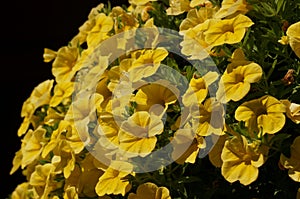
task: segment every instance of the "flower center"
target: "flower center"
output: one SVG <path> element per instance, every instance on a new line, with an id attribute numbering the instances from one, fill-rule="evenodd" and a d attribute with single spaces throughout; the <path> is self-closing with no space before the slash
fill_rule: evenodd
<path id="1" fill-rule="evenodd" d="M 256 116 L 259 116 L 265 114 L 266 116 L 267 112 L 267 111 L 265 107 L 258 107 L 256 110 Z"/>
<path id="2" fill-rule="evenodd" d="M 250 165 L 251 163 L 251 156 L 249 154 L 245 154 L 242 159 L 245 163 L 246 165 Z"/>
<path id="3" fill-rule="evenodd" d="M 119 175 L 119 171 L 117 170 L 113 170 L 113 176 L 116 177 Z"/>
<path id="4" fill-rule="evenodd" d="M 239 82 L 243 82 L 244 78 L 244 76 L 240 74 L 236 74 L 235 77 L 237 84 Z"/>
<path id="5" fill-rule="evenodd" d="M 232 32 L 233 34 L 234 30 L 232 25 L 224 25 L 222 28 L 222 29 L 224 33 L 227 32 Z"/>

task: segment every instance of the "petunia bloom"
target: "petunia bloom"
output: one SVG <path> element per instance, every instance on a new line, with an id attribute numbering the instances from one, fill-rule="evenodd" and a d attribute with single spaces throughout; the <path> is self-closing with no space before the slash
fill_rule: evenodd
<path id="1" fill-rule="evenodd" d="M 300 21 L 289 26 L 286 32 L 286 33 L 288 37 L 288 41 L 292 49 L 299 58 L 300 58 Z"/>
<path id="2" fill-rule="evenodd" d="M 103 196 L 106 194 L 112 194 L 116 195 L 120 194 L 123 196 L 131 189 L 131 185 L 129 181 L 124 178 L 131 174 L 134 175 L 133 170 L 133 165 L 127 162 L 119 161 L 113 161 L 110 166 L 99 179 L 99 180 L 95 188 L 96 192 L 98 196 Z"/>
<path id="3" fill-rule="evenodd" d="M 245 137 L 242 136 L 236 137 L 226 140 L 221 156 L 223 163 L 222 162 L 221 172 L 226 180 L 232 183 L 239 180 L 241 184 L 245 185 L 249 185 L 257 179 L 259 172 L 258 168 L 264 164 L 265 160 L 264 155 L 259 149 L 259 143 L 249 143 Z"/>
<path id="4" fill-rule="evenodd" d="M 204 7 L 199 8 L 201 9 L 196 9 L 196 8 L 189 10 L 186 17 L 181 23 L 179 27 L 180 33 L 181 34 L 191 28 L 193 28 L 200 24 L 204 23 L 207 19 L 212 19 L 216 11 L 216 8 Z"/>
<path id="5" fill-rule="evenodd" d="M 283 128 L 286 119 L 284 114 L 286 110 L 285 105 L 278 100 L 274 97 L 269 95 L 265 95 L 257 99 L 254 99 L 243 103 L 237 108 L 235 112 L 235 116 L 236 120 L 245 122 L 246 127 L 248 127 L 250 133 L 254 133 L 258 134 L 262 131 L 263 135 L 267 133 L 269 134 L 273 134 L 279 131 Z"/>
<path id="6" fill-rule="evenodd" d="M 136 194 L 134 193 L 129 193 L 128 198 L 129 199 L 141 199 L 139 198 L 148 199 L 171 199 L 171 197 L 169 191 L 166 187 L 159 187 L 155 184 L 151 182 L 146 182 L 146 183 L 139 185 L 137 189 Z"/>
<path id="7" fill-rule="evenodd" d="M 191 163 L 195 163 L 197 157 L 200 150 L 206 147 L 206 143 L 204 138 L 202 136 L 196 135 L 193 132 L 192 128 L 184 128 L 176 131 L 172 140 L 173 151 L 172 152 L 172 157 L 178 164 Z"/>
<path id="8" fill-rule="evenodd" d="M 147 111 L 156 115 L 160 116 L 168 109 L 169 105 L 174 104 L 175 104 L 177 100 L 177 96 L 179 95 L 179 90 L 168 82 L 166 81 L 158 81 L 160 82 L 156 82 L 142 86 L 137 92 L 133 99 L 137 104 L 136 110 L 139 111 Z"/>
<path id="9" fill-rule="evenodd" d="M 162 133 L 164 128 L 162 120 L 157 116 L 153 114 L 150 115 L 147 111 L 139 111 L 135 113 L 125 121 L 121 125 L 118 137 L 119 137 L 120 147 L 123 151 L 127 156 L 132 157 L 139 156 L 144 157 L 153 151 L 155 147 L 157 140 L 156 136 Z"/>
<path id="10" fill-rule="evenodd" d="M 210 20 L 206 20 L 205 22 L 199 24 L 194 27 L 182 32 L 184 36 L 183 41 L 179 44 L 182 46 L 181 53 L 189 57 L 187 58 L 192 60 L 197 59 L 201 59 L 199 60 L 206 58 L 212 53 L 211 49 L 212 51 L 213 46 L 208 43 L 205 39 L 205 31 L 207 31 L 209 27 L 209 25 L 211 21 Z"/>
<path id="11" fill-rule="evenodd" d="M 155 49 L 145 50 L 138 58 L 133 61 L 131 66 L 128 70 L 129 75 L 129 79 L 134 82 L 135 82 L 142 79 L 143 78 L 148 77 L 154 74 L 158 69 L 160 65 L 161 61 L 163 61 L 168 55 L 168 51 L 165 49 L 160 47 Z"/>
<path id="12" fill-rule="evenodd" d="M 226 70 L 221 77 L 220 84 L 220 86 L 216 94 L 216 95 L 218 99 L 219 100 L 223 102 L 227 102 L 231 100 L 236 101 L 238 101 L 245 97 L 250 90 L 251 86 L 251 82 L 252 83 L 258 82 L 261 78 L 263 73 L 261 66 L 255 63 L 250 63 L 246 65 L 242 65 L 235 67 L 230 73 L 228 69 Z M 235 64 L 234 61 L 233 64 Z"/>
<path id="13" fill-rule="evenodd" d="M 250 7 L 246 0 L 223 0 L 221 6 L 220 10 L 215 14 L 215 17 L 218 18 L 230 18 L 235 16 L 239 14 L 245 14 L 249 11 Z"/>
<path id="14" fill-rule="evenodd" d="M 22 117 L 24 118 L 22 123 L 18 130 L 18 136 L 23 136 L 21 135 L 25 134 L 28 129 L 30 124 L 32 124 L 35 128 L 37 124 L 35 122 L 33 118 L 34 113 L 36 109 L 44 105 L 49 104 L 51 97 L 51 90 L 53 86 L 54 80 L 46 80 L 35 87 L 30 96 L 22 105 L 21 116 Z"/>
<path id="15" fill-rule="evenodd" d="M 62 82 L 60 83 L 55 85 L 54 89 L 54 93 L 50 101 L 49 105 L 54 107 L 60 104 L 65 99 L 71 96 L 74 90 L 74 83 L 70 82 Z"/>
<path id="16" fill-rule="evenodd" d="M 207 99 L 206 99 L 203 104 L 196 105 L 192 107 L 191 108 L 191 114 L 194 119 L 193 122 L 193 128 L 199 136 L 209 136 L 213 134 L 216 135 L 220 135 L 222 134 L 225 121 L 225 112 L 223 104 L 216 100 L 217 99 L 212 97 Z"/>
<path id="17" fill-rule="evenodd" d="M 210 23 L 208 29 L 204 33 L 205 37 L 205 41 L 211 46 L 218 46 L 224 44 L 232 44 L 239 43 L 243 38 L 246 32 L 246 30 L 254 24 L 250 18 L 242 14 L 240 14 L 235 17 L 230 19 L 214 20 L 213 23 Z"/>
<path id="18" fill-rule="evenodd" d="M 185 12 L 186 12 L 191 9 L 190 5 L 190 1 L 188 0 L 174 0 L 170 1 L 170 6 L 166 11 L 167 15 L 179 15 Z"/>

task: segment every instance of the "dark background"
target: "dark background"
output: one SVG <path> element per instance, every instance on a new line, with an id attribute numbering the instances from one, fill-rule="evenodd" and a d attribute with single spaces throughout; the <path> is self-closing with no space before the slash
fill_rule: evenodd
<path id="1" fill-rule="evenodd" d="M 19 184 L 26 180 L 21 173 L 21 169 L 12 175 L 8 175 L 12 166 L 12 161 L 16 151 L 20 150 L 21 140 L 17 135 L 17 131 L 22 121 L 20 114 L 23 102 L 28 98 L 35 86 L 48 79 L 52 79 L 51 68 L 51 63 L 43 63 L 43 54 L 44 48 L 48 48 L 56 50 L 65 45 L 78 33 L 78 29 L 87 19 L 90 10 L 101 2 L 107 4 L 107 0 L 53 0 L 49 1 L 33 0 L 24 1 L 18 0 L 16 1 L 7 1 L 1 5 L 0 17 L 1 21 L 0 28 L 1 35 L 0 60 L 1 69 L 0 86 L 1 125 L 0 162 L 0 198 L 6 198 L 15 188 Z M 127 0 L 111 0 L 112 6 L 119 5 L 123 3 L 127 4 Z"/>

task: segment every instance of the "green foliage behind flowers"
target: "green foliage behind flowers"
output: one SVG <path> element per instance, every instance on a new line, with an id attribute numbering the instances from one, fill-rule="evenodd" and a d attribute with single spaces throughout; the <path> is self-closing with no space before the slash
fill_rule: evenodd
<path id="1" fill-rule="evenodd" d="M 76 35 L 57 51 L 45 48 L 44 62 L 51 64 L 53 79 L 42 82 L 34 88 L 28 99 L 24 102 L 21 112 L 23 120 L 17 133 L 22 143 L 14 158 L 11 175 L 20 168 L 27 180 L 16 187 L 9 198 L 16 199 L 51 198 L 55 199 L 92 198 L 147 198 L 151 199 L 176 198 L 296 198 L 300 187 L 300 9 L 300 2 L 292 0 L 211 0 L 130 0 L 127 5 L 112 7 L 101 3 L 92 9 Z M 91 64 L 98 47 L 118 34 L 123 36 L 110 47 L 113 53 L 124 52 L 121 56 L 111 62 L 111 53 L 104 49 Z M 160 38 L 160 27 L 178 32 L 174 38 Z M 168 145 L 172 146 L 164 151 L 163 158 L 157 158 L 154 152 Z M 149 28 L 152 35 L 145 39 L 138 28 Z M 184 57 L 168 51 L 167 45 L 177 48 Z M 96 84 L 94 93 L 87 97 L 87 91 L 91 89 L 94 82 Z M 140 49 L 130 49 L 133 39 Z M 157 170 L 148 170 L 153 165 L 161 165 Z M 214 64 L 219 71 L 209 70 Z M 94 73 L 97 68 L 103 73 Z M 79 84 L 86 74 L 83 84 Z M 84 85 L 83 90 L 77 89 Z"/>

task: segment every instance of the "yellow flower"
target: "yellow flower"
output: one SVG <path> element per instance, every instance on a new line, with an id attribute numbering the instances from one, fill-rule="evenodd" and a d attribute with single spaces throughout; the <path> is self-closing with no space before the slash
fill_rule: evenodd
<path id="1" fill-rule="evenodd" d="M 120 194 L 123 196 L 131 189 L 131 185 L 129 181 L 124 178 L 128 176 L 129 174 L 134 175 L 133 171 L 133 167 L 134 166 L 129 163 L 120 161 L 113 161 L 110 166 L 99 179 L 99 180 L 95 188 L 96 192 L 99 196 L 103 196 L 106 194 L 112 194 L 116 195 Z"/>
<path id="2" fill-rule="evenodd" d="M 190 163 L 195 163 L 197 157 L 200 149 L 204 148 L 206 147 L 206 143 L 203 137 L 194 134 L 191 128 L 183 128 L 185 129 L 180 129 L 175 132 L 174 137 L 172 140 L 173 149 L 172 154 L 172 159 L 176 161 L 176 163 L 180 164 L 184 164 L 185 162 Z"/>
<path id="3" fill-rule="evenodd" d="M 123 122 L 120 128 L 119 137 L 120 147 L 126 155 L 134 157 L 139 156 L 144 157 L 151 153 L 155 147 L 157 140 L 156 135 L 162 134 L 164 127 L 163 123 L 159 116 L 154 115 L 150 115 L 147 111 L 137 111 L 133 115 Z"/>
<path id="4" fill-rule="evenodd" d="M 289 37 L 287 36 L 283 36 L 277 41 L 281 44 L 284 45 L 288 45 L 289 43 Z"/>
<path id="5" fill-rule="evenodd" d="M 207 29 L 204 33 L 205 37 L 205 40 L 209 45 L 214 46 L 218 46 L 224 44 L 234 44 L 240 42 L 243 38 L 246 32 L 247 28 L 248 28 L 254 24 L 251 19 L 244 15 L 240 14 L 235 17 L 230 19 L 216 20 L 213 21 L 213 23 L 210 23 L 208 28 Z"/>
<path id="6" fill-rule="evenodd" d="M 53 156 L 51 160 L 51 162 L 55 167 L 55 168 L 54 172 L 59 173 L 63 173 L 64 177 L 67 178 L 70 176 L 75 167 L 75 155 L 73 151 L 66 141 L 61 141 L 56 147 L 53 151 Z"/>
<path id="7" fill-rule="evenodd" d="M 294 139 L 293 143 L 290 147 L 291 154 L 290 158 L 287 157 L 282 154 L 281 153 L 280 160 L 281 164 L 287 169 L 288 169 L 288 174 L 290 177 L 292 179 L 297 182 L 300 182 L 300 136 L 299 136 Z"/>
<path id="8" fill-rule="evenodd" d="M 243 103 L 237 108 L 235 112 L 235 116 L 236 120 L 241 121 L 245 121 L 245 124 L 248 128 L 250 133 L 254 133 L 259 134 L 262 129 L 262 134 L 273 134 L 281 130 L 285 123 L 285 116 L 284 114 L 286 110 L 285 105 L 275 98 L 266 94 L 258 99 L 254 99 Z"/>
<path id="9" fill-rule="evenodd" d="M 72 123 L 68 121 L 62 120 L 62 122 L 61 120 L 57 129 L 53 131 L 49 142 L 47 144 L 43 150 L 42 157 L 44 157 L 45 158 L 54 148 L 58 146 L 60 142 L 65 141 L 68 143 L 68 144 L 76 154 L 80 153 L 83 149 L 84 148 L 84 144 L 81 140 L 79 136 L 77 130 L 76 132 L 76 127 Z"/>
<path id="10" fill-rule="evenodd" d="M 96 197 L 97 195 L 96 190 L 95 192 L 95 187 L 98 182 L 99 178 L 103 175 L 104 171 L 103 170 L 96 167 L 96 161 L 97 161 L 94 156 L 89 153 L 85 157 L 80 163 L 81 172 L 80 176 L 76 179 L 78 182 L 78 192 L 80 197 Z"/>
<path id="11" fill-rule="evenodd" d="M 54 94 L 51 99 L 49 105 L 54 107 L 58 105 L 66 98 L 70 97 L 72 94 L 74 90 L 74 83 L 72 82 L 63 82 L 55 85 L 54 90 Z"/>
<path id="12" fill-rule="evenodd" d="M 61 187 L 62 187 L 62 182 L 58 183 L 59 182 L 55 181 L 55 175 L 54 170 L 55 166 L 49 163 L 47 163 L 43 165 L 38 165 L 35 167 L 35 171 L 31 174 L 29 181 L 29 184 L 33 186 L 41 199 L 47 199 L 50 192 Z"/>
<path id="13" fill-rule="evenodd" d="M 205 22 L 198 25 L 192 28 L 190 28 L 186 31 L 182 32 L 184 35 L 183 41 L 180 44 L 182 47 L 181 51 L 183 55 L 189 56 L 188 59 L 203 59 L 207 57 L 211 54 L 212 54 L 211 50 L 213 46 L 210 45 L 206 42 L 204 33 L 208 30 L 209 24 L 210 24 L 212 20 L 206 20 Z"/>
<path id="14" fill-rule="evenodd" d="M 198 135 L 201 136 L 209 136 L 213 134 L 215 135 L 219 135 L 223 134 L 223 128 L 225 120 L 224 115 L 225 113 L 223 105 L 214 98 L 209 98 L 204 101 L 204 104 L 194 105 L 196 106 L 191 107 L 191 112 L 193 119 L 194 117 L 193 123 L 193 127 Z"/>
<path id="15" fill-rule="evenodd" d="M 21 167 L 22 169 L 34 161 L 38 159 L 42 152 L 45 144 L 46 142 L 45 133 L 46 135 L 46 130 L 40 126 L 40 127 L 33 131 L 30 129 L 22 141 L 21 152 L 22 150 L 22 162 Z"/>
<path id="16" fill-rule="evenodd" d="M 300 21 L 289 26 L 286 32 L 286 35 L 287 33 L 289 43 L 292 49 L 299 58 L 300 58 Z"/>
<path id="17" fill-rule="evenodd" d="M 198 77 L 198 78 L 195 76 L 190 80 L 189 87 L 182 97 L 182 101 L 185 106 L 190 106 L 193 104 L 199 104 L 203 102 L 207 96 L 208 92 L 208 88 L 213 82 L 217 80 L 218 76 L 217 72 L 210 72 L 212 71 L 209 72 L 202 76 L 204 77 Z"/>
<path id="18" fill-rule="evenodd" d="M 95 18 L 95 23 L 94 25 L 89 32 L 87 36 L 87 44 L 89 48 L 92 47 L 92 48 L 96 46 L 102 41 L 108 38 L 108 33 L 113 27 L 113 23 L 114 25 L 113 19 L 109 16 L 107 16 L 103 13 L 99 13 Z"/>
<path id="19" fill-rule="evenodd" d="M 263 153 L 260 152 L 258 147 L 259 147 L 257 143 L 249 143 L 245 137 L 241 136 L 238 137 L 234 136 L 234 137 L 226 141 L 222 152 L 221 156 L 223 163 L 221 168 L 221 172 L 225 179 L 231 183 L 236 181 L 240 181 L 240 183 L 244 185 L 248 185 L 257 179 L 259 172 L 259 167 L 263 165 L 265 161 Z"/>
<path id="20" fill-rule="evenodd" d="M 136 194 L 135 193 L 131 193 L 128 195 L 128 199 L 142 199 L 140 198 L 147 199 L 171 199 L 171 197 L 169 191 L 166 187 L 159 187 L 155 184 L 150 182 L 146 182 L 146 183 L 139 185 L 137 189 Z"/>
<path id="21" fill-rule="evenodd" d="M 79 55 L 79 49 L 75 46 L 63 46 L 57 51 L 57 55 L 55 59 L 52 64 L 52 73 L 54 76 L 57 83 L 63 82 L 67 82 L 71 81 L 77 71 L 74 67 L 78 59 Z"/>
<path id="22" fill-rule="evenodd" d="M 258 82 L 261 78 L 263 73 L 262 69 L 258 64 L 254 63 L 249 63 L 251 64 L 237 66 L 230 72 L 226 70 L 221 77 L 220 84 L 219 83 L 220 88 L 218 90 L 216 94 L 217 99 L 223 102 L 227 102 L 231 100 L 236 101 L 238 101 L 245 97 L 250 90 L 251 84 L 252 83 Z M 234 61 L 233 64 L 235 64 Z"/>
<path id="23" fill-rule="evenodd" d="M 155 82 L 141 87 L 137 92 L 133 99 L 137 104 L 136 110 L 139 111 L 147 111 L 154 114 L 159 116 L 165 112 L 168 108 L 169 105 L 173 104 L 177 101 L 177 97 L 179 94 L 179 90 L 172 85 L 169 85 L 169 82 L 165 81 L 158 81 L 160 82 Z"/>
<path id="24" fill-rule="evenodd" d="M 31 123 L 35 128 L 37 124 L 33 121 L 33 115 L 36 109 L 44 105 L 49 104 L 51 97 L 51 91 L 54 81 L 55 80 L 46 80 L 35 87 L 30 96 L 23 104 L 21 112 L 21 117 L 24 117 L 23 121 L 21 125 L 18 130 L 18 136 L 21 136 L 26 133 L 27 129 Z"/>
<path id="25" fill-rule="evenodd" d="M 156 0 L 129 0 L 129 3 L 135 5 L 144 5 L 149 4 L 147 3 L 154 1 L 158 1 Z"/>
<path id="26" fill-rule="evenodd" d="M 179 15 L 185 12 L 186 12 L 191 9 L 190 5 L 190 1 L 188 0 L 170 0 L 170 7 L 166 9 L 167 15 Z"/>
<path id="27" fill-rule="evenodd" d="M 137 28 L 138 28 L 139 24 L 137 18 L 131 13 L 126 12 L 122 7 L 118 6 L 117 6 L 113 8 L 112 9 L 108 16 L 113 18 L 115 22 L 114 25 L 114 29 L 116 33 L 118 33 L 132 29 Z"/>
<path id="28" fill-rule="evenodd" d="M 288 100 L 281 100 L 281 101 L 286 107 L 286 113 L 287 117 L 293 121 L 294 123 L 299 124 L 300 122 L 300 105 L 295 103 L 293 103 Z"/>
<path id="29" fill-rule="evenodd" d="M 162 48 L 158 48 L 149 50 L 145 50 L 138 58 L 133 61 L 131 66 L 128 70 L 129 75 L 129 79 L 134 82 L 135 82 L 145 77 L 151 76 L 152 75 L 156 72 L 160 65 L 161 61 L 162 61 L 168 56 L 168 52 L 166 49 Z"/>
<path id="30" fill-rule="evenodd" d="M 215 17 L 218 18 L 224 18 L 233 17 L 239 14 L 245 14 L 249 11 L 250 7 L 247 2 L 246 0 L 223 0 L 221 6 L 220 10 L 215 14 Z"/>
<path id="31" fill-rule="evenodd" d="M 24 183 L 19 184 L 12 193 L 11 195 L 11 199 L 30 199 L 30 197 L 33 198 L 38 198 L 38 196 L 35 190 L 31 188 L 28 182 L 24 182 Z"/>
<path id="32" fill-rule="evenodd" d="M 214 14 L 216 11 L 216 9 L 214 8 L 202 7 L 199 9 L 192 9 L 188 12 L 186 17 L 181 23 L 179 27 L 180 33 L 182 33 L 187 30 L 195 27 L 199 24 L 205 23 L 204 22 L 208 19 L 209 19 L 213 18 Z"/>
<path id="33" fill-rule="evenodd" d="M 205 5 L 205 3 L 209 2 L 206 0 L 191 0 L 190 5 L 192 7 L 200 6 Z"/>

